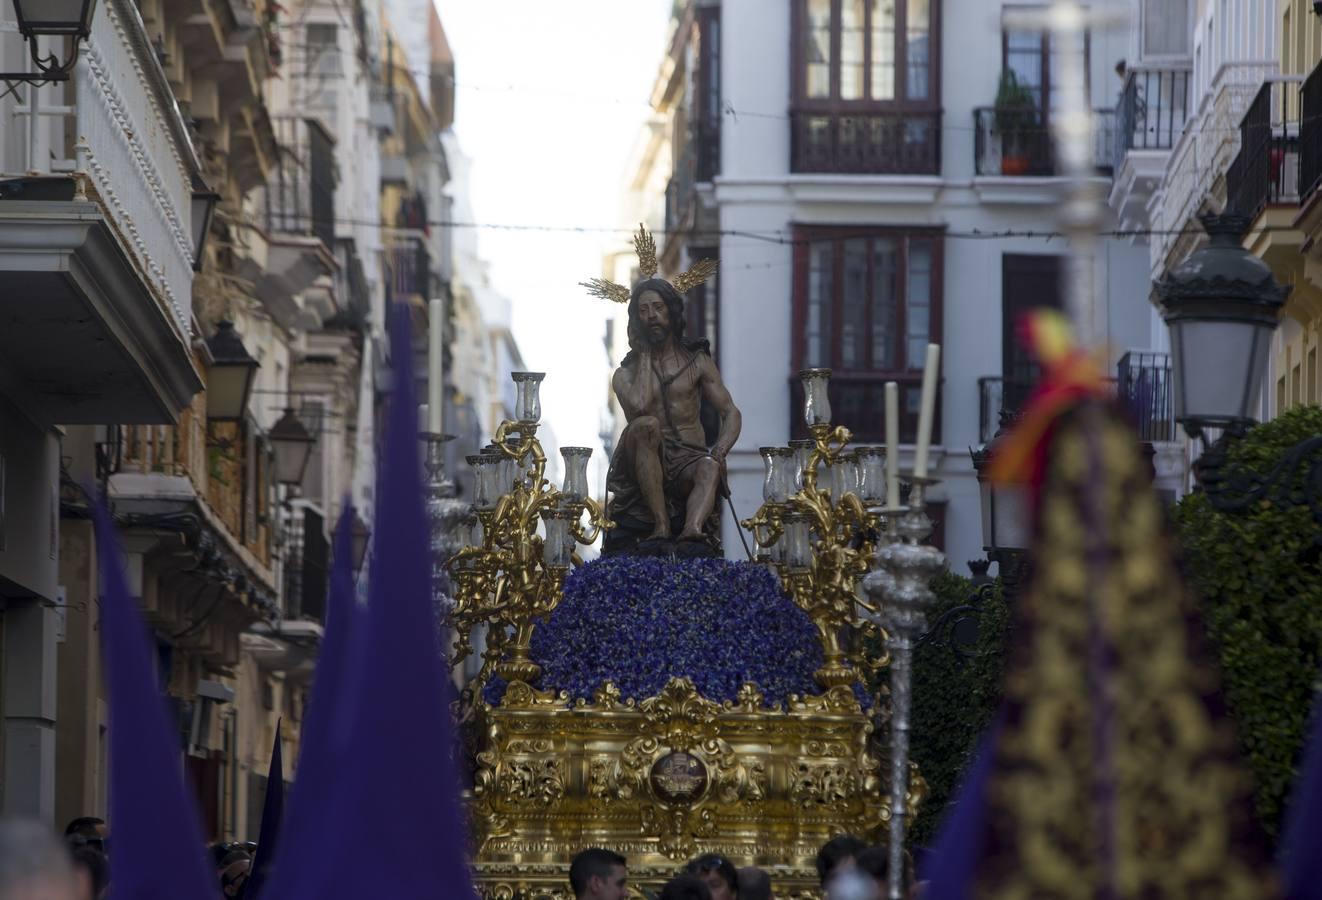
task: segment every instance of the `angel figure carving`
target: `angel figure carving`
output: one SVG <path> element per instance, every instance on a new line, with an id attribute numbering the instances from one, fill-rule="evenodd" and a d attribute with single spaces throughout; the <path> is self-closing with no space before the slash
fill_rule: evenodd
<path id="1" fill-rule="evenodd" d="M 728 495 L 725 460 L 741 432 L 741 417 L 713 361 L 707 340 L 687 340 L 683 294 L 713 276 L 717 262 L 705 259 L 670 281 L 657 276 L 656 245 L 642 226 L 633 241 L 639 256 L 641 280 L 631 289 L 599 278 L 581 284 L 596 296 L 628 304 L 628 337 L 630 349 L 613 375 L 612 386 L 627 422 L 611 461 L 608 477 L 608 516 L 617 526 L 605 535 L 602 552 L 699 556 L 720 554 L 718 501 Z"/>

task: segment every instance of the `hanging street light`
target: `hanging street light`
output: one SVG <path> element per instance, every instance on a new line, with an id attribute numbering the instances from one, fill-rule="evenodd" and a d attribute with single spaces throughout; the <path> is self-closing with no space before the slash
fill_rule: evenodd
<path id="1" fill-rule="evenodd" d="M 97 0 L 13 0 L 19 32 L 28 43 L 30 56 L 39 71 L 34 73 L 0 73 L 0 82 L 38 84 L 67 80 L 77 61 L 81 42 L 89 38 Z M 73 38 L 73 48 L 66 61 L 53 54 L 43 56 L 39 44 L 40 37 Z"/>
<path id="2" fill-rule="evenodd" d="M 291 487 L 300 485 L 316 439 L 305 427 L 292 408 L 286 408 L 282 416 L 271 429 L 269 437 L 274 450 L 275 464 L 275 482 Z"/>
<path id="3" fill-rule="evenodd" d="M 1199 218 L 1211 241 L 1153 285 L 1152 297 L 1170 328 L 1175 394 L 1175 416 L 1190 437 L 1199 437 L 1205 427 L 1234 428 L 1250 425 L 1270 350 L 1271 339 L 1290 289 L 1276 282 L 1268 265 L 1241 246 L 1241 240 L 1250 225 L 1248 218 L 1232 215 L 1204 215 Z"/>
<path id="4" fill-rule="evenodd" d="M 203 253 L 214 215 L 215 208 L 222 197 L 195 176 L 193 180 L 190 213 L 194 256 L 193 265 L 194 271 L 201 271 L 204 257 Z"/>
<path id="5" fill-rule="evenodd" d="M 1318 542 L 1322 544 L 1322 436 L 1313 436 L 1288 449 L 1265 476 L 1230 461 L 1230 447 L 1257 424 L 1253 413 L 1266 371 L 1272 338 L 1291 288 L 1277 282 L 1267 264 L 1244 249 L 1241 242 L 1250 225 L 1248 218 L 1232 215 L 1206 215 L 1199 218 L 1211 241 L 1153 285 L 1152 300 L 1162 311 L 1171 333 L 1176 418 L 1190 437 L 1202 440 L 1204 450 L 1194 465 L 1198 481 L 1213 507 L 1222 512 L 1242 513 L 1267 500 L 1279 506 L 1309 505 L 1319 526 Z M 1209 446 L 1206 429 L 1221 428 L 1221 436 Z M 1302 479 L 1295 478 L 1296 471 L 1307 467 Z"/>
<path id="6" fill-rule="evenodd" d="M 212 362 L 208 368 L 206 388 L 207 419 L 211 421 L 240 421 L 245 417 L 259 363 L 247 351 L 232 322 L 223 320 L 217 323 L 216 331 L 206 342 Z"/>

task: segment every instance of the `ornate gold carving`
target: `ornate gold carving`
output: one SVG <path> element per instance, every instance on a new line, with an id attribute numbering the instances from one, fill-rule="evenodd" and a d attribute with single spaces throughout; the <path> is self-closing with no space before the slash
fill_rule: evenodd
<path id="1" fill-rule="evenodd" d="M 875 537 L 881 530 L 880 516 L 864 507 L 858 495 L 850 490 L 839 497 L 817 486 L 819 476 L 858 457 L 846 449 L 853 437 L 846 427 L 820 424 L 809 426 L 814 445 L 802 472 L 802 488 L 782 502 L 765 502 L 752 517 L 739 523 L 751 532 L 760 549 L 775 546 L 785 534 L 785 522 L 810 520 L 813 539 L 811 564 L 797 569 L 786 562 L 775 563 L 781 585 L 817 627 L 825 661 L 814 675 L 821 687 L 829 689 L 864 681 L 887 664 L 884 630 L 874 621 L 878 611 L 862 598 L 859 588 L 876 552 Z"/>
<path id="2" fill-rule="evenodd" d="M 657 696 L 643 701 L 639 707 L 650 730 L 660 734 L 667 745 L 676 750 L 688 750 L 698 741 L 703 732 L 712 729 L 721 711 L 720 705 L 703 697 L 688 678 L 672 678 Z"/>
<path id="3" fill-rule="evenodd" d="M 550 807 L 560 801 L 565 793 L 565 783 L 562 760 L 554 758 L 549 759 L 513 761 L 505 764 L 498 774 L 500 799 L 515 805 L 531 805 Z"/>

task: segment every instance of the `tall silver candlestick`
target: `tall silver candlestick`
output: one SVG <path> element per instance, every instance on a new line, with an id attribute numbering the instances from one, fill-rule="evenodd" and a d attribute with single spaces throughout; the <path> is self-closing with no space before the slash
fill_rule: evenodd
<path id="1" fill-rule="evenodd" d="M 907 822 L 907 799 L 909 783 L 909 740 L 911 705 L 913 647 L 928 625 L 926 615 L 937 601 L 929 581 L 944 568 L 946 556 L 934 547 L 921 542 L 931 534 L 932 524 L 925 511 L 925 491 L 935 480 L 914 478 L 910 491 L 908 508 L 885 512 L 895 521 L 892 542 L 879 548 L 877 558 L 880 565 L 864 579 L 864 587 L 873 603 L 879 607 L 887 630 L 887 644 L 890 652 L 891 756 L 888 888 L 889 900 L 903 900 L 904 844 Z"/>
<path id="2" fill-rule="evenodd" d="M 439 622 L 444 620 L 452 601 L 448 574 L 446 567 L 449 560 L 464 544 L 462 527 L 468 519 L 470 506 L 458 498 L 456 484 L 445 475 L 445 446 L 455 436 L 424 431 L 421 436 L 426 443 L 424 492 L 430 528 L 430 544 L 432 568 L 432 589 L 434 610 Z"/>

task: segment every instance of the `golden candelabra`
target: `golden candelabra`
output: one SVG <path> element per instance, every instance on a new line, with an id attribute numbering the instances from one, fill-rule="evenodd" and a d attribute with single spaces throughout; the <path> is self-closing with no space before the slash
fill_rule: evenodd
<path id="1" fill-rule="evenodd" d="M 471 544 L 457 552 L 448 564 L 455 594 L 449 620 L 455 636 L 454 665 L 472 653 L 472 632 L 478 625 L 488 625 L 487 645 L 475 687 L 479 691 L 493 672 L 509 682 L 534 683 L 541 669 L 530 657 L 530 643 L 536 620 L 546 618 L 559 604 L 570 564 L 580 562 L 574 550 L 576 544 L 591 545 L 610 524 L 601 505 L 588 496 L 586 470 L 591 448 L 562 447 L 566 475 L 560 489 L 545 479 L 546 457 L 536 435 L 541 412 L 539 390 L 544 373 L 515 372 L 512 376 L 517 388 L 516 419 L 503 421 L 485 451 L 467 458 L 475 473 L 474 520 Z"/>
<path id="2" fill-rule="evenodd" d="M 784 588 L 817 627 L 824 652 L 824 664 L 814 675 L 823 689 L 848 685 L 887 665 L 886 634 L 876 620 L 878 611 L 860 592 L 861 579 L 868 573 L 882 528 L 879 515 L 868 508 L 881 505 L 885 492 L 884 448 L 868 446 L 847 450 L 853 436 L 845 426 L 831 424 L 827 391 L 830 369 L 809 369 L 800 374 L 804 385 L 806 423 L 812 439 L 792 442 L 790 447 L 761 447 L 765 464 L 764 503 L 742 526 L 751 531 L 760 550 L 759 558 L 774 565 Z"/>

